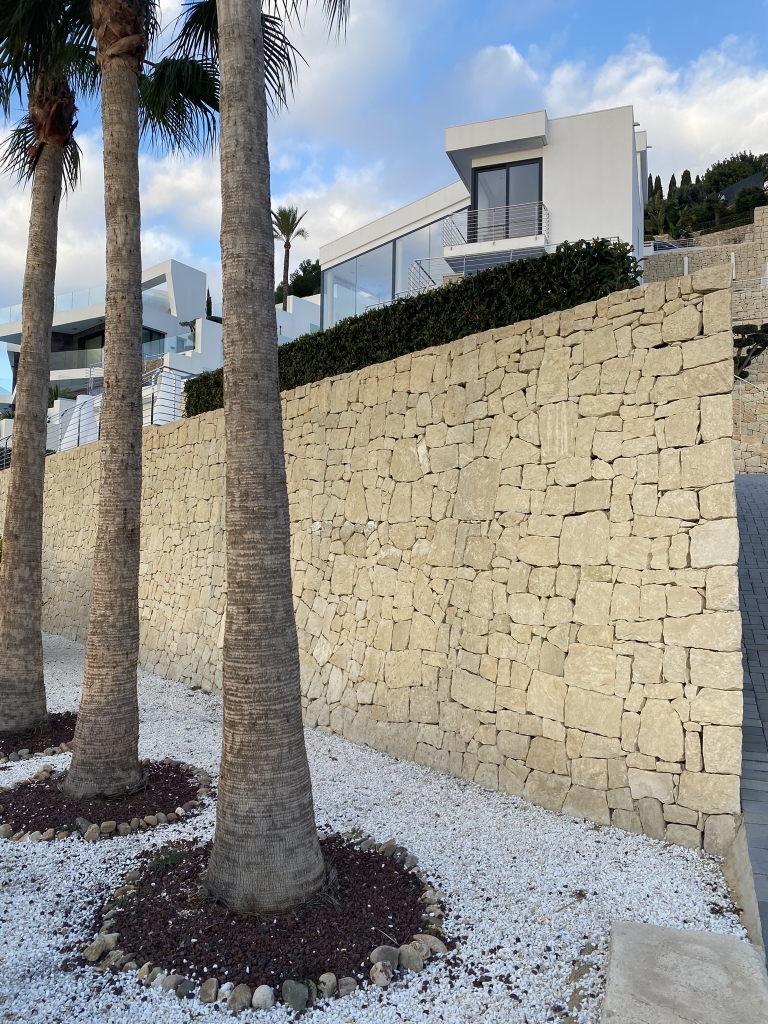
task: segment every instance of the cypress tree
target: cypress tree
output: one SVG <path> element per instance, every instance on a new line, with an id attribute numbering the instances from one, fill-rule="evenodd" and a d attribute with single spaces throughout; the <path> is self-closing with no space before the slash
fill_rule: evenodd
<path id="1" fill-rule="evenodd" d="M 681 187 L 686 186 L 690 186 L 692 182 L 691 181 L 691 172 L 687 169 L 683 171 L 681 178 Z"/>
<path id="2" fill-rule="evenodd" d="M 654 188 L 653 177 L 649 172 L 648 178 L 648 182 L 647 191 L 648 198 L 649 200 L 654 193 Z"/>
<path id="3" fill-rule="evenodd" d="M 668 198 L 672 198 L 677 189 L 676 175 L 673 173 L 670 179 L 668 187 Z"/>
<path id="4" fill-rule="evenodd" d="M 663 191 L 660 177 L 658 174 L 655 179 L 654 186 L 654 194 L 658 194 L 663 200 Z"/>

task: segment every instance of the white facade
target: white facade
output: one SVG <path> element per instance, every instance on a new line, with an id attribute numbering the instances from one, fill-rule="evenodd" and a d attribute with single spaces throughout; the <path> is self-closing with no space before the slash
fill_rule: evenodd
<path id="1" fill-rule="evenodd" d="M 278 330 L 278 344 L 283 344 L 305 334 L 315 333 L 320 330 L 321 302 L 321 294 L 303 297 L 288 294 L 287 303 L 287 310 L 283 310 L 282 304 L 275 305 Z"/>
<path id="2" fill-rule="evenodd" d="M 143 362 L 162 366 L 174 371 L 192 375 L 222 366 L 221 324 L 205 319 L 206 289 L 206 274 L 173 260 L 168 260 L 144 270 L 142 274 L 144 339 L 143 344 Z M 104 287 L 86 289 L 57 296 L 52 330 L 51 385 L 72 396 L 90 394 L 101 387 L 103 368 Z M 0 405 L 12 402 L 16 364 L 21 342 L 21 305 L 0 309 Z"/>
<path id="3" fill-rule="evenodd" d="M 497 263 L 554 250 L 559 243 L 601 237 L 629 242 L 638 258 L 643 254 L 643 210 L 647 177 L 646 132 L 637 132 L 631 105 L 555 119 L 540 111 L 447 128 L 445 151 L 460 178 L 456 182 L 325 245 L 319 250 L 323 279 L 322 326 L 326 327 L 349 315 L 358 315 L 367 309 L 477 271 Z"/>

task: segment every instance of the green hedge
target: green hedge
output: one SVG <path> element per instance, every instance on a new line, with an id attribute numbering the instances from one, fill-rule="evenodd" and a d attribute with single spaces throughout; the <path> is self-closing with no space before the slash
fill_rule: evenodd
<path id="1" fill-rule="evenodd" d="M 322 332 L 302 336 L 278 349 L 280 391 L 396 358 L 401 355 L 450 342 L 472 334 L 575 306 L 639 284 L 639 266 L 628 244 L 598 239 L 561 244 L 553 254 L 499 265 L 452 285 L 410 297 L 347 319 Z M 221 369 L 190 380 L 185 384 L 187 416 L 222 407 L 223 396 Z"/>

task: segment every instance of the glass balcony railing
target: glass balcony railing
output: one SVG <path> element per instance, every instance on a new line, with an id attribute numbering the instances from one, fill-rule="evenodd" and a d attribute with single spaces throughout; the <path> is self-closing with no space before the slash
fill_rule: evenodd
<path id="1" fill-rule="evenodd" d="M 57 295 L 54 302 L 54 313 L 60 313 L 105 303 L 105 288 L 101 286 Z M 142 294 L 144 308 L 150 308 L 170 315 L 170 303 L 168 292 L 164 289 L 145 289 Z M 11 323 L 21 321 L 23 304 L 19 303 L 11 306 L 0 308 L 0 324 Z"/>

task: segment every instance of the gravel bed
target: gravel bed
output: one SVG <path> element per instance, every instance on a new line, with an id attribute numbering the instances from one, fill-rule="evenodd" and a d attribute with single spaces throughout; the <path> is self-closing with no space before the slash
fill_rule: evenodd
<path id="1" fill-rule="evenodd" d="M 429 879 L 447 895 L 446 932 L 462 937 L 456 963 L 448 967 L 437 958 L 409 982 L 398 981 L 386 990 L 363 989 L 339 1001 L 324 1001 L 304 1015 L 309 1024 L 431 1024 L 436 1021 L 493 1024 L 598 1023 L 610 923 L 618 919 L 746 936 L 732 909 L 718 862 L 706 855 L 620 831 L 573 820 L 319 732 L 306 731 L 319 827 L 336 832 L 358 827 L 383 840 L 393 836 L 415 854 Z M 0 1019 L 7 1021 L 187 1022 L 222 1012 L 218 1008 L 144 989 L 125 974 L 105 978 L 81 967 L 66 973 L 60 966 L 78 943 L 92 940 L 91 917 L 144 852 L 176 840 L 212 838 L 215 805 L 206 799 L 197 817 L 111 842 L 89 844 L 76 837 L 57 843 L 0 843 Z M 210 770 L 215 784 L 219 757 L 220 699 L 144 672 L 139 673 L 142 757 L 172 757 Z M 45 637 L 47 687 L 51 712 L 78 707 L 84 648 L 61 637 Z M 3 785 L 31 776 L 40 764 L 34 760 L 6 765 L 0 775 Z M 261 1011 L 245 1011 L 238 1019 L 284 1024 L 295 1014 L 278 1005 L 267 1019 Z M 69 754 L 45 758 L 57 768 L 67 767 Z"/>

